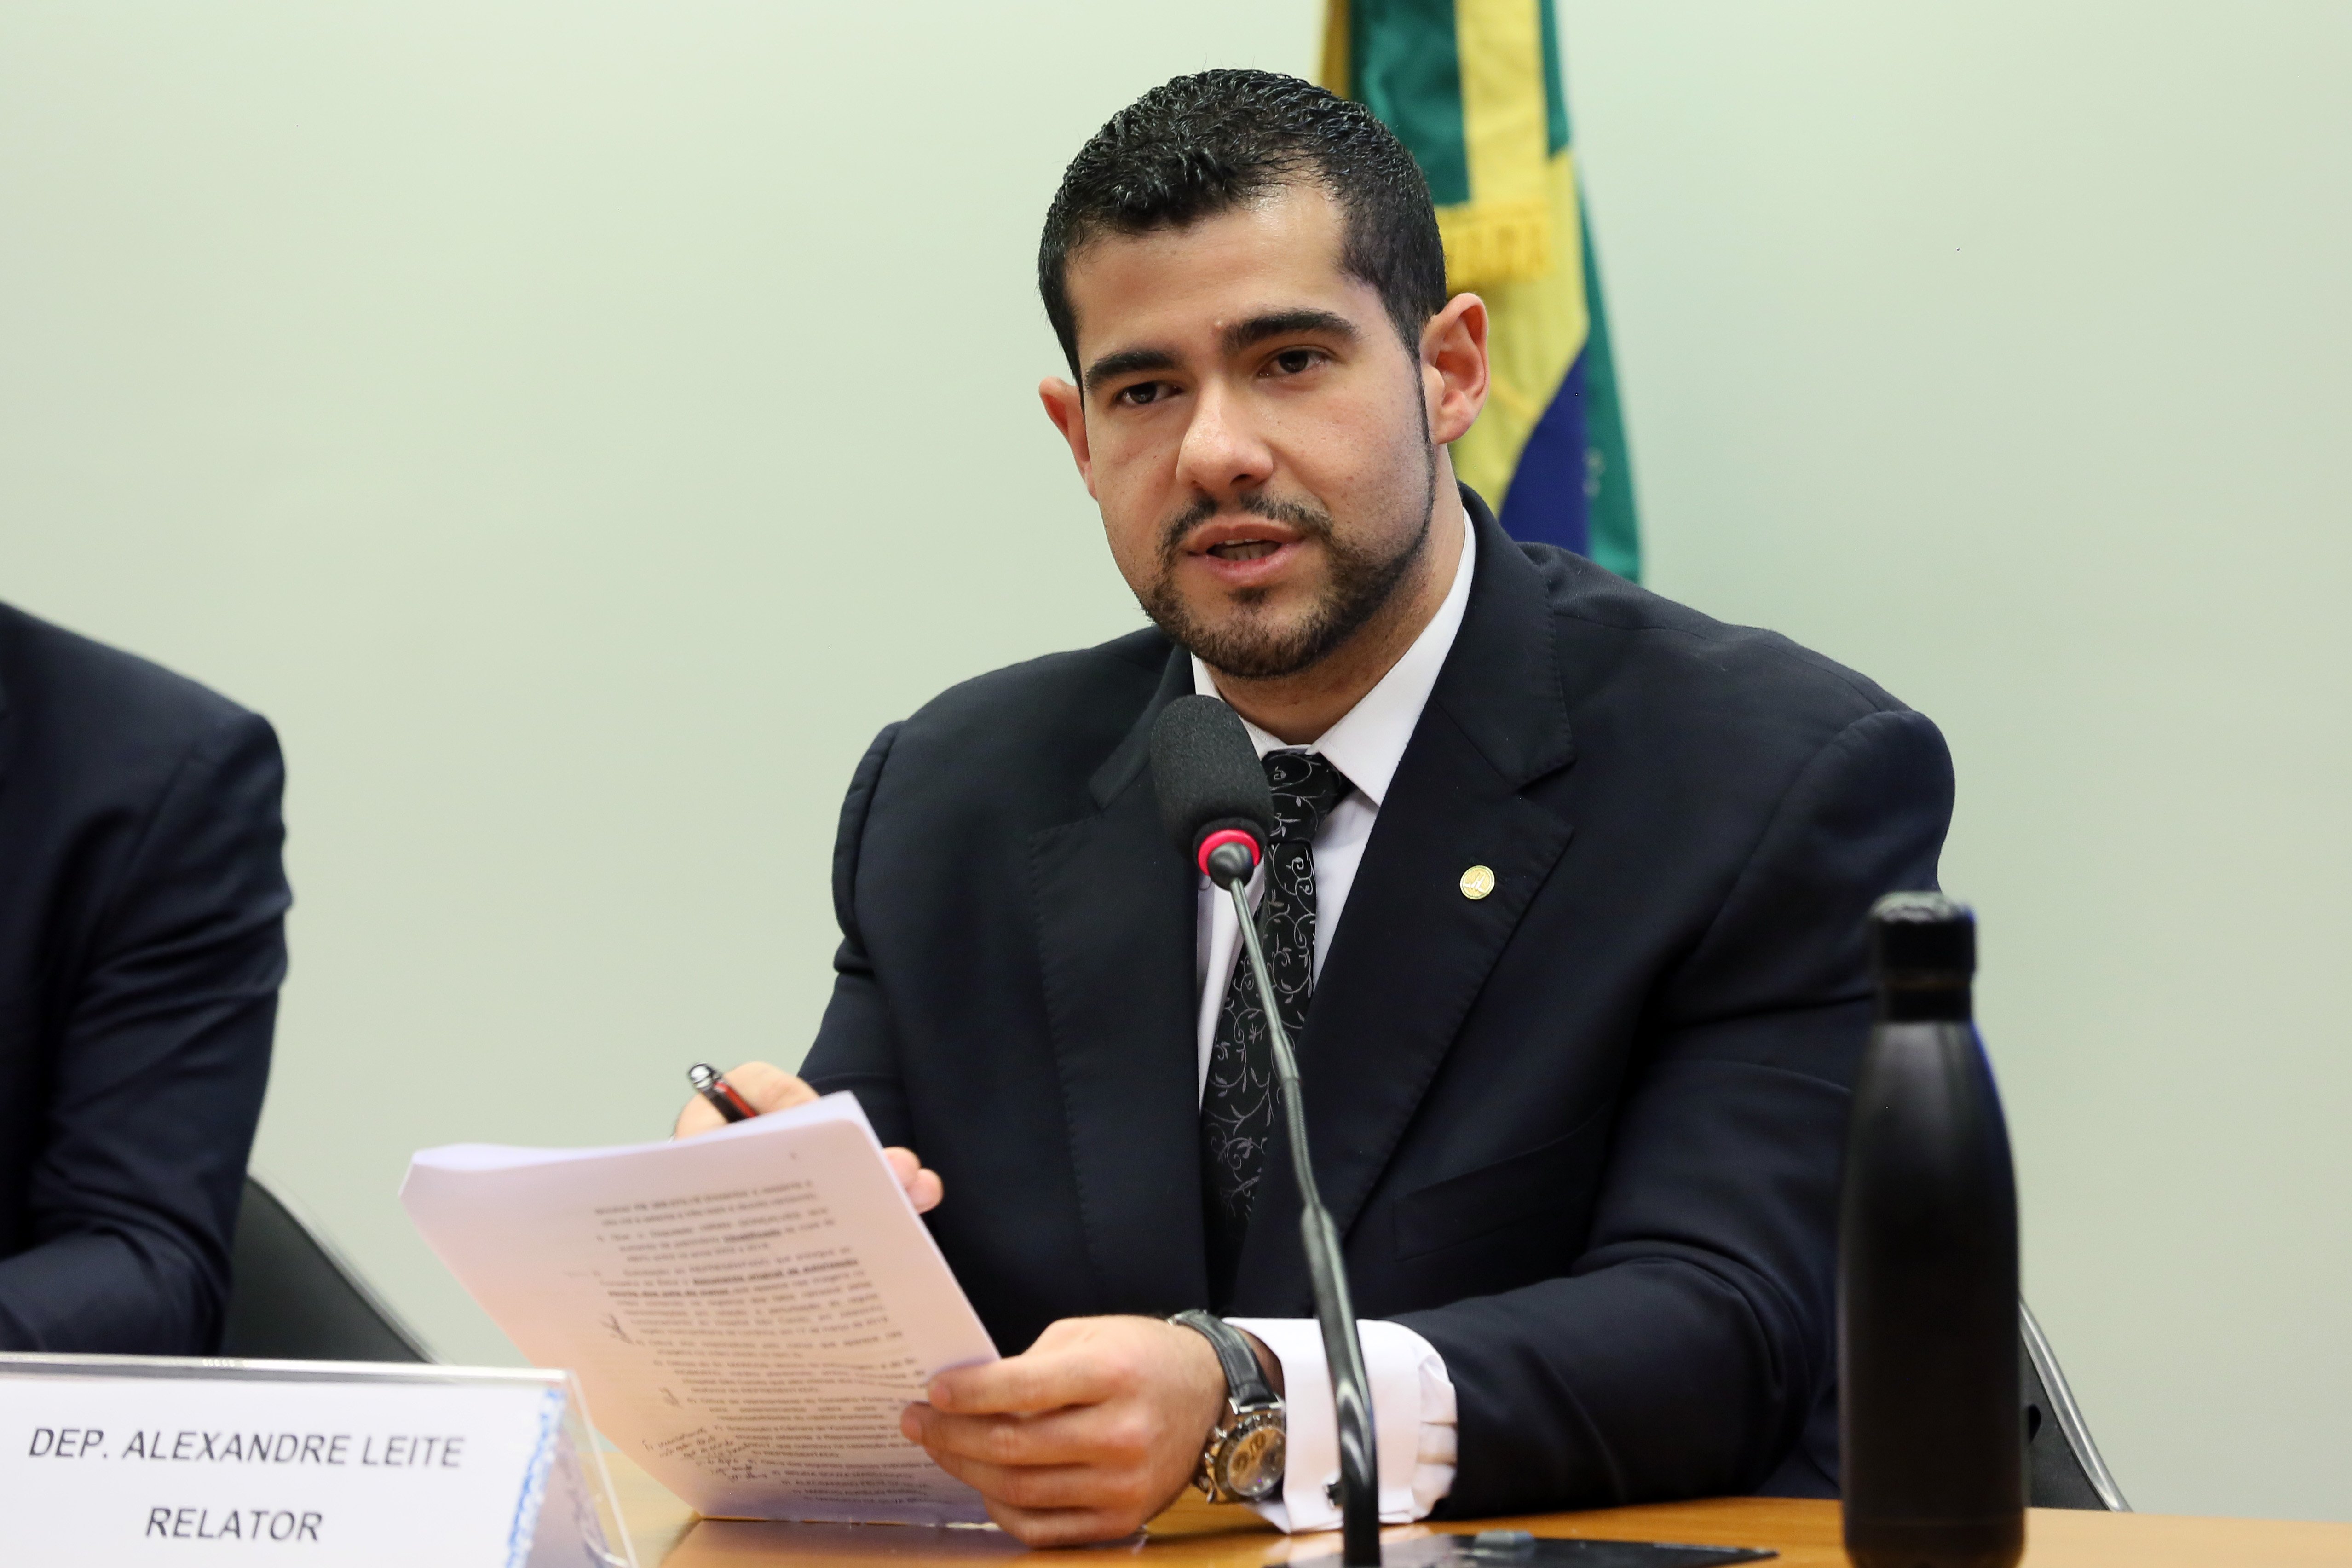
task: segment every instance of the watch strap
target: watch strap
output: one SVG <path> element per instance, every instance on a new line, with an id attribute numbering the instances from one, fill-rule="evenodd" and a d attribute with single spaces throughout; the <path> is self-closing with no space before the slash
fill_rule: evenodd
<path id="1" fill-rule="evenodd" d="M 1173 1314 L 1169 1321 L 1194 1330 L 1209 1341 L 1223 1368 L 1231 1405 L 1237 1411 L 1265 1407 L 1277 1403 L 1254 1352 L 1241 1332 L 1210 1312 L 1195 1309 Z"/>

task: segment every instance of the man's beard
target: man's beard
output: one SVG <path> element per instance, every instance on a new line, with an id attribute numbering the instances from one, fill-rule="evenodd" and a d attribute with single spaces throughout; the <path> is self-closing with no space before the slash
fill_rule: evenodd
<path id="1" fill-rule="evenodd" d="M 1313 666 L 1358 632 L 1387 605 L 1427 548 L 1438 470 L 1433 447 L 1426 447 L 1426 475 L 1418 521 L 1407 542 L 1391 554 L 1381 555 L 1338 539 L 1330 514 L 1318 505 L 1248 492 L 1234 500 L 1233 510 L 1286 524 L 1307 541 L 1320 542 L 1330 563 L 1328 579 L 1304 618 L 1287 629 L 1267 626 L 1252 610 L 1268 598 L 1267 589 L 1246 589 L 1229 596 L 1241 612 L 1223 625 L 1208 626 L 1195 619 L 1174 587 L 1183 537 L 1221 511 L 1217 503 L 1204 499 L 1171 520 L 1163 531 L 1159 573 L 1137 595 L 1147 615 L 1172 639 L 1218 671 L 1242 679 L 1274 679 L 1294 675 Z"/>

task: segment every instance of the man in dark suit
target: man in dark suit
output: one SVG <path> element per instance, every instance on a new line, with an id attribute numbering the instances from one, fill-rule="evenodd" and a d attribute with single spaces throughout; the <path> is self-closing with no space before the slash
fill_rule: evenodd
<path id="1" fill-rule="evenodd" d="M 854 775 L 836 847 L 837 986 L 800 1083 L 769 1068 L 742 1069 L 766 1105 L 832 1089 L 857 1093 L 998 1344 L 1025 1353 L 940 1376 L 906 1430 L 1033 1543 L 1102 1539 L 1133 1529 L 1194 1476 L 1295 1529 L 1328 1523 L 1334 1447 L 1286 1151 L 1265 1090 L 1263 1017 L 1234 971 L 1234 929 L 1158 819 L 1148 737 L 1167 702 L 1197 690 L 1222 696 L 1249 722 L 1284 819 L 1257 896 L 1296 1024 L 1318 1183 L 1343 1237 L 1380 1417 L 1383 1516 L 1492 1513 L 1758 1489 L 1833 1489 L 1832 1218 L 1848 1091 L 1868 1022 L 1864 912 L 1887 889 L 1931 886 L 1952 795 L 1948 759 L 1934 727 L 1864 679 L 1768 633 L 1718 625 L 1558 550 L 1512 542 L 1446 460 L 1487 394 L 1485 305 L 1446 293 L 1433 214 L 1411 160 L 1370 114 L 1289 78 L 1216 71 L 1159 88 L 1108 124 L 1071 166 L 1047 221 L 1040 282 L 1074 374 L 1042 388 L 1152 628 L 969 681 L 882 733 Z M 1232 1471 L 1264 1379 L 1289 1394 L 1287 1470 Z M 1204 1306 L 1233 1324 L 1159 1316 Z"/>
<path id="2" fill-rule="evenodd" d="M 227 1294 L 230 1249 L 247 1160 L 266 1085 L 289 893 L 280 868 L 282 763 L 268 723 L 193 682 L 0 605 L 0 1349 L 198 1355 L 217 1344 Z"/>

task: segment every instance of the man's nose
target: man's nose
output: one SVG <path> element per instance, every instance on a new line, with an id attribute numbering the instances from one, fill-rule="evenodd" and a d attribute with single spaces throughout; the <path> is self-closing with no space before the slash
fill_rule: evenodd
<path id="1" fill-rule="evenodd" d="M 1270 447 L 1254 428 L 1244 401 L 1213 381 L 1200 390 L 1178 459 L 1178 479 L 1208 496 L 1223 500 L 1264 486 L 1272 476 L 1274 462 Z"/>

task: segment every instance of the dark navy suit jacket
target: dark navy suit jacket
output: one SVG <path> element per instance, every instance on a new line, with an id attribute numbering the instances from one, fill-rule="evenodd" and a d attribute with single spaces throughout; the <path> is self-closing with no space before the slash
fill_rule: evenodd
<path id="1" fill-rule="evenodd" d="M 1934 725 L 1864 679 L 1769 633 L 1717 624 L 1556 549 L 1512 542 L 1468 496 L 1480 539 L 1466 618 L 1387 795 L 1327 958 L 1300 1047 L 1307 1120 L 1320 1187 L 1343 1234 L 1358 1311 L 1408 1323 L 1439 1350 L 1459 1395 L 1459 1472 L 1446 1511 L 1465 1516 L 1759 1489 L 1827 1491 L 1836 1473 L 1832 1353 L 1835 1199 L 1849 1092 L 1871 1013 L 1864 917 L 1882 892 L 1932 886 L 1953 795 L 1948 755 Z M 1147 740 L 1160 707 L 1192 689 L 1187 658 L 1151 630 L 971 680 L 882 733 L 854 775 L 836 849 L 837 985 L 803 1072 L 823 1089 L 855 1089 L 886 1142 L 911 1145 L 946 1182 L 933 1231 L 1002 1350 L 1019 1350 L 1057 1317 L 1198 1306 L 1207 1299 L 1197 1131 L 1195 879 L 1157 819 Z M 1311 1313 L 1291 1182 L 1262 1183 L 1232 1309 L 1252 1316 Z M 1491 897 L 1465 899 L 1460 879 L 1475 864 L 1495 872 Z"/>
<path id="2" fill-rule="evenodd" d="M 245 1166 L 266 1085 L 289 893 L 280 868 L 282 766 L 274 733 L 262 719 L 168 671 L 0 605 L 0 1349 L 203 1354 L 218 1342 Z"/>

